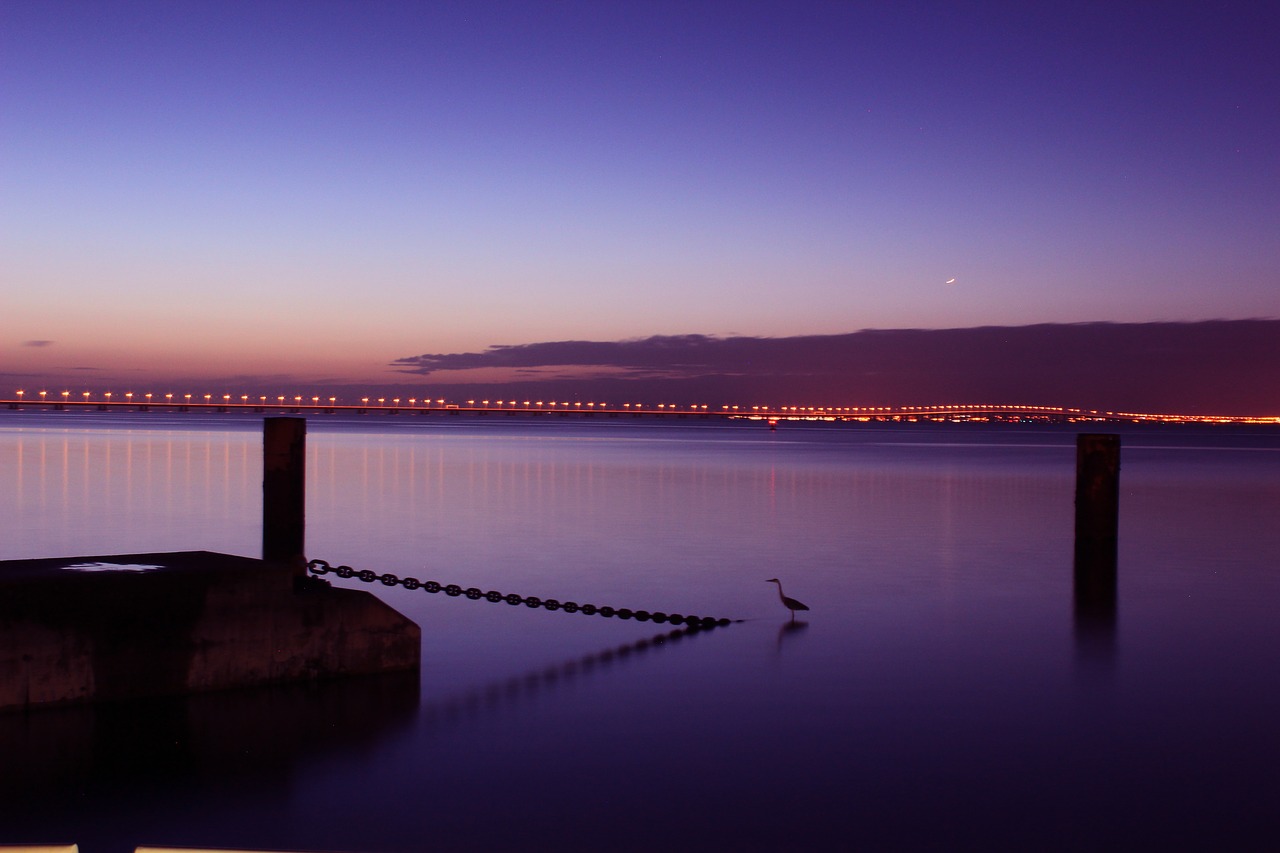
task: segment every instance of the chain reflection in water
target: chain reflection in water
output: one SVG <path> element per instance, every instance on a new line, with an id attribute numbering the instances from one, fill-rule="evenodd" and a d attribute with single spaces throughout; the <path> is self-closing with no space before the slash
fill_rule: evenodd
<path id="1" fill-rule="evenodd" d="M 423 716 L 431 723 L 449 723 L 474 715 L 484 708 L 492 709 L 504 702 L 531 697 L 545 689 L 562 686 L 574 680 L 656 648 L 683 640 L 688 637 L 706 632 L 707 628 L 696 625 L 667 632 L 558 664 L 545 667 L 469 690 L 457 696 L 439 700 L 423 707 Z"/>

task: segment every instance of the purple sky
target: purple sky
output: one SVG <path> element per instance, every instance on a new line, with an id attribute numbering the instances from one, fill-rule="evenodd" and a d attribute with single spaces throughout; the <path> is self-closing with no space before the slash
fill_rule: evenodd
<path id="1" fill-rule="evenodd" d="M 277 384 L 404 382 L 397 359 L 560 341 L 612 341 L 686 335 L 781 338 L 891 329 L 1280 317 L 1280 5 L 1267 3 L 557 2 L 53 2 L 0 5 L 0 372 L 12 384 L 116 383 L 133 386 L 185 376 L 215 385 L 242 376 Z"/>

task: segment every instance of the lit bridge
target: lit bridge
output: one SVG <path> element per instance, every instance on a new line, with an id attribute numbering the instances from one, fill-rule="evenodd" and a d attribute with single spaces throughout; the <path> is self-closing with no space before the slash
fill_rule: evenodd
<path id="1" fill-rule="evenodd" d="M 330 414 L 559 418 L 709 420 L 756 420 L 772 424 L 785 421 L 860 422 L 1165 422 L 1280 424 L 1280 417 L 1220 416 L 1119 412 L 1052 406 L 1009 404 L 952 404 L 866 407 L 834 406 L 696 405 L 587 402 L 484 400 L 454 403 L 441 399 L 397 398 L 362 398 L 357 402 L 338 402 L 338 398 L 292 396 L 119 394 L 83 392 L 73 397 L 70 392 L 29 394 L 20 390 L 14 398 L 0 402 L 10 410 L 175 412 L 297 414 L 317 415 Z"/>

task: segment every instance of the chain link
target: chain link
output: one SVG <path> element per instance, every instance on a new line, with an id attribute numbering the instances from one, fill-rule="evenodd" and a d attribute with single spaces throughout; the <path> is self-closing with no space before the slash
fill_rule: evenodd
<path id="1" fill-rule="evenodd" d="M 523 597 L 514 593 L 504 594 L 494 590 L 483 592 L 476 586 L 464 589 L 456 584 L 442 585 L 435 581 L 421 581 L 412 577 L 401 578 L 392 573 L 378 573 L 369 569 L 358 571 L 347 565 L 334 566 L 323 560 L 310 560 L 307 565 L 308 570 L 317 577 L 332 573 L 343 579 L 357 578 L 366 583 L 377 581 L 386 586 L 401 586 L 410 591 L 420 589 L 432 594 L 442 592 L 451 597 L 464 597 L 470 600 L 485 600 L 492 603 L 504 602 L 512 606 L 523 604 L 530 608 L 542 608 L 547 610 L 623 619 L 696 628 L 710 628 L 731 624 L 731 619 L 667 613 L 660 611 L 635 610 L 590 604 L 581 604 L 571 601 L 562 602 L 556 599 L 542 599 L 536 596 Z"/>

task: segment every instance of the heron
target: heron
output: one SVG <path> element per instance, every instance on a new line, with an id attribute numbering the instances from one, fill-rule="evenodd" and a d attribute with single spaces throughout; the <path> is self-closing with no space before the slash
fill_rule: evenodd
<path id="1" fill-rule="evenodd" d="M 782 603 L 791 613 L 791 618 L 794 622 L 796 611 L 807 611 L 811 608 L 797 600 L 783 595 L 782 586 L 780 580 L 776 578 L 772 578 L 765 581 L 777 584 L 779 597 Z"/>

